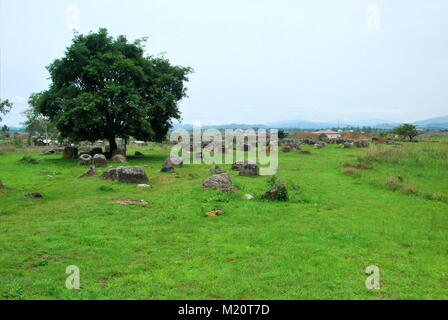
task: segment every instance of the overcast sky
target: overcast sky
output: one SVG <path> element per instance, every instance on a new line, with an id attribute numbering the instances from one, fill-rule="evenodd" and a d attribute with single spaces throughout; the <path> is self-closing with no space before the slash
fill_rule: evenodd
<path id="1" fill-rule="evenodd" d="M 92 0 L 0 0 L 0 53 L 1 57 L 0 86 L 0 98 L 13 100 L 15 108 L 3 121 L 9 125 L 19 125 L 29 94 L 47 89 L 49 81 L 46 66 L 62 55 L 73 37 L 73 27 L 83 34 L 105 26 L 113 35 L 125 34 L 131 40 L 145 36 L 149 37 L 148 54 L 166 52 L 166 56 L 175 64 L 193 67 L 195 71 L 188 86 L 189 97 L 181 102 L 184 123 L 199 121 L 208 124 L 239 123 L 263 123 L 281 120 L 301 119 L 317 121 L 356 120 L 375 118 L 398 121 L 409 121 L 448 115 L 448 0 L 309 0 L 305 1 L 291 0 Z"/>

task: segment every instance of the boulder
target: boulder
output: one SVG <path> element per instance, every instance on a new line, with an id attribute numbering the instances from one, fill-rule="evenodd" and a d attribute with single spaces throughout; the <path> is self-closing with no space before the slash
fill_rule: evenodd
<path id="1" fill-rule="evenodd" d="M 148 182 L 149 180 L 145 172 L 143 167 L 139 166 L 133 167 L 124 167 L 112 168 L 104 172 L 101 178 L 105 180 L 109 180 L 116 181 L 123 183 L 131 183 L 144 184 Z"/>
<path id="2" fill-rule="evenodd" d="M 134 183 L 143 184 L 148 182 L 149 180 L 147 175 L 142 167 L 134 166 L 136 167 L 121 167 L 117 168 L 116 173 L 117 181 L 123 183 Z"/>
<path id="3" fill-rule="evenodd" d="M 113 151 L 112 156 L 113 157 L 115 155 L 120 154 L 124 156 L 125 157 L 126 157 L 127 149 L 126 151 L 126 146 L 118 146 L 116 150 Z M 110 147 L 107 146 L 105 151 L 110 153 Z"/>
<path id="4" fill-rule="evenodd" d="M 254 163 L 244 163 L 241 169 L 240 168 L 239 176 L 258 176 L 259 174 L 259 168 L 258 164 Z"/>
<path id="5" fill-rule="evenodd" d="M 369 142 L 366 140 L 358 140 L 354 142 L 354 145 L 358 148 L 367 148 L 369 146 Z"/>
<path id="6" fill-rule="evenodd" d="M 96 175 L 96 168 L 95 166 L 91 166 L 89 170 L 84 173 L 84 174 L 79 177 L 81 178 L 88 177 Z"/>
<path id="7" fill-rule="evenodd" d="M 273 187 L 264 194 L 262 195 L 261 199 L 280 201 L 287 201 L 289 197 L 288 198 L 288 194 L 286 186 L 283 182 L 279 181 L 277 181 Z"/>
<path id="8" fill-rule="evenodd" d="M 343 147 L 346 148 L 351 148 L 352 146 L 352 144 L 347 142 L 345 142 L 344 144 L 343 142 Z"/>
<path id="9" fill-rule="evenodd" d="M 282 146 L 282 151 L 285 152 L 290 152 L 291 150 L 292 149 L 288 146 L 284 146 L 283 148 Z"/>
<path id="10" fill-rule="evenodd" d="M 232 165 L 231 169 L 233 170 L 240 171 L 244 164 L 256 164 L 256 162 L 254 161 L 249 160 L 247 161 L 237 161 L 234 163 Z"/>
<path id="11" fill-rule="evenodd" d="M 75 159 L 78 155 L 78 148 L 69 146 L 68 146 L 66 147 L 65 147 L 62 154 L 62 158 L 65 159 Z"/>
<path id="12" fill-rule="evenodd" d="M 47 155 L 51 155 L 55 154 L 56 151 L 54 150 L 48 150 L 43 152 L 40 154 L 44 156 Z"/>
<path id="13" fill-rule="evenodd" d="M 91 165 L 92 163 L 92 156 L 91 156 L 88 154 L 83 154 L 79 157 L 78 161 L 80 165 Z"/>
<path id="14" fill-rule="evenodd" d="M 95 154 L 93 157 L 93 164 L 97 167 L 103 167 L 107 166 L 107 161 L 106 157 L 102 154 Z"/>
<path id="15" fill-rule="evenodd" d="M 112 158 L 112 161 L 118 163 L 126 163 L 127 161 L 126 157 L 123 155 L 119 153 L 115 154 Z"/>
<path id="16" fill-rule="evenodd" d="M 300 139 L 281 139 L 279 142 L 280 145 L 284 148 L 289 148 L 290 152 L 291 150 L 300 150 L 300 147 L 302 143 L 305 143 L 305 141 Z M 285 152 L 289 152 L 289 151 L 283 151 Z"/>
<path id="17" fill-rule="evenodd" d="M 224 173 L 220 174 L 214 175 L 206 179 L 203 183 L 203 187 L 205 188 L 218 189 L 222 191 L 235 191 L 236 189 L 231 180 L 229 175 L 227 173 Z"/>
<path id="18" fill-rule="evenodd" d="M 215 165 L 211 167 L 210 172 L 213 174 L 221 174 L 226 172 L 219 167 L 220 166 Z"/>
<path id="19" fill-rule="evenodd" d="M 174 169 L 175 168 L 181 167 L 183 164 L 183 159 L 180 157 L 174 155 L 170 155 L 165 161 L 162 167 L 161 172 L 168 172 Z"/>
<path id="20" fill-rule="evenodd" d="M 135 157 L 143 157 L 144 155 L 144 154 L 138 151 L 137 150 L 134 154 Z"/>
<path id="21" fill-rule="evenodd" d="M 117 170 L 116 168 L 113 168 L 109 169 L 102 174 L 101 178 L 105 180 L 113 180 L 113 181 L 117 180 Z"/>

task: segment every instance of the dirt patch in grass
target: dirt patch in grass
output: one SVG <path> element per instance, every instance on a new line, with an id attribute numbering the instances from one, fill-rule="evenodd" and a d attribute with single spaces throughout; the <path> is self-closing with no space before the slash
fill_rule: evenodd
<path id="1" fill-rule="evenodd" d="M 148 205 L 148 202 L 144 200 L 139 200 L 121 199 L 115 199 L 117 200 L 112 200 L 111 202 L 116 204 L 129 205 L 139 205 L 144 206 Z"/>
<path id="2" fill-rule="evenodd" d="M 365 170 L 372 170 L 373 168 L 373 166 L 365 164 L 360 163 L 358 164 L 346 163 L 341 165 L 343 166 L 341 167 L 345 168 L 349 168 Z"/>
<path id="3" fill-rule="evenodd" d="M 352 167 L 347 167 L 349 168 L 345 168 L 344 173 L 344 174 L 355 177 L 360 177 L 362 176 L 361 173 L 359 173 L 356 169 Z"/>

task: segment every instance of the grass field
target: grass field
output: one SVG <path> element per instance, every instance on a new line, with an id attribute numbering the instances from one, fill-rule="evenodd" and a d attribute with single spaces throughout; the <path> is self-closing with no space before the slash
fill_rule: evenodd
<path id="1" fill-rule="evenodd" d="M 223 166 L 241 191 L 232 194 L 202 189 L 202 181 L 210 175 L 208 165 L 187 165 L 173 173 L 160 173 L 160 168 L 169 151 L 136 149 L 145 154 L 144 158 L 129 158 L 129 165 L 148 165 L 153 167 L 145 169 L 150 179 L 151 189 L 138 189 L 133 185 L 104 181 L 96 177 L 78 179 L 87 168 L 79 166 L 75 160 L 62 160 L 59 155 L 40 157 L 37 151 L 29 154 L 39 160 L 37 165 L 19 161 L 27 151 L 0 151 L 0 178 L 9 189 L 0 192 L 0 298 L 5 299 L 448 299 L 448 169 L 446 141 L 429 143 L 404 143 L 402 147 L 388 146 L 388 151 L 376 146 L 370 149 L 343 149 L 333 144 L 318 151 L 307 147 L 311 154 L 280 153 L 278 178 L 289 185 L 290 202 L 269 202 L 258 199 L 268 188 L 268 177 L 240 177 L 227 166 Z M 365 268 L 370 265 L 379 266 L 381 274 L 381 290 L 365 289 Z M 67 290 L 65 286 L 67 265 L 77 265 L 81 272 L 81 290 Z M 146 200 L 148 205 L 123 205 L 112 202 L 118 199 Z M 217 207 L 223 209 L 226 215 L 206 218 L 203 213 Z M 43 199 L 27 199 L 24 194 L 38 191 L 44 194 Z M 256 197 L 252 200 L 242 199 L 248 193 Z M 300 190 L 293 189 L 292 185 L 300 185 Z"/>

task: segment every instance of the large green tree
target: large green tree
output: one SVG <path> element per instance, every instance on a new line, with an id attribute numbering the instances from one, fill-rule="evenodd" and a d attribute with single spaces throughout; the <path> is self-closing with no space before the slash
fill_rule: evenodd
<path id="1" fill-rule="evenodd" d="M 393 133 L 403 137 L 407 137 L 412 141 L 414 137 L 418 136 L 419 135 L 419 131 L 418 131 L 416 126 L 411 124 L 404 124 L 396 128 L 392 131 Z"/>
<path id="2" fill-rule="evenodd" d="M 106 30 L 101 28 L 98 32 L 75 36 L 71 45 L 67 49 L 64 57 L 56 60 L 48 67 L 52 82 L 48 90 L 33 96 L 36 110 L 55 123 L 62 136 L 75 141 L 105 139 L 109 140 L 111 154 L 117 149 L 116 138 L 132 136 L 140 140 L 151 141 L 159 141 L 163 139 L 172 125 L 172 119 L 180 119 L 181 115 L 177 104 L 186 94 L 185 82 L 188 81 L 187 75 L 192 71 L 189 67 L 173 66 L 165 57 L 144 56 L 145 38 L 130 43 L 125 36 L 111 37 Z"/>

